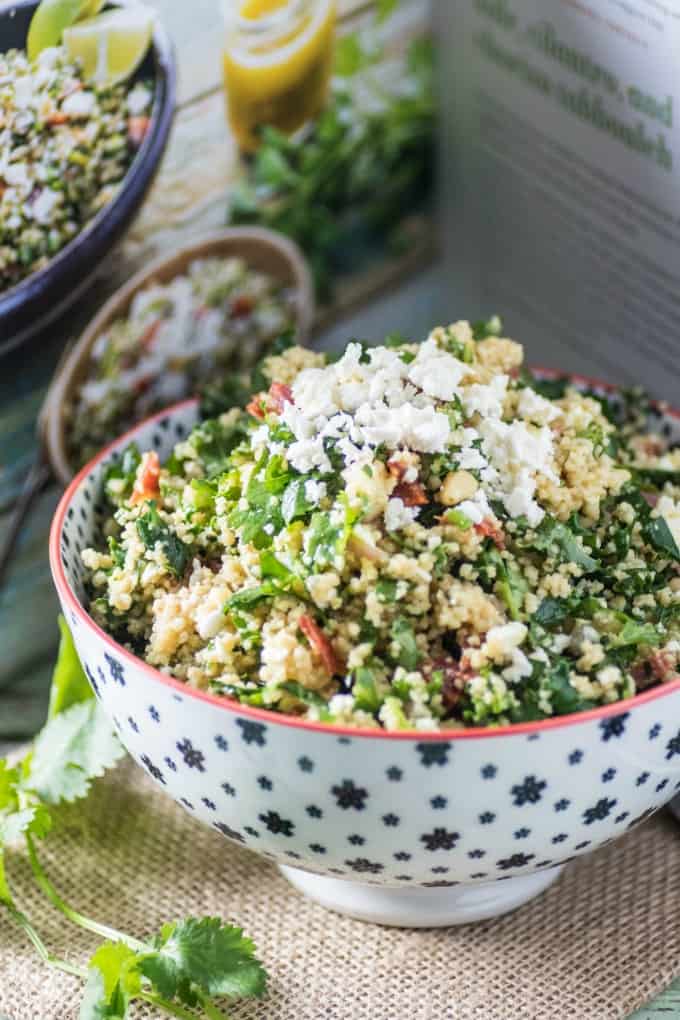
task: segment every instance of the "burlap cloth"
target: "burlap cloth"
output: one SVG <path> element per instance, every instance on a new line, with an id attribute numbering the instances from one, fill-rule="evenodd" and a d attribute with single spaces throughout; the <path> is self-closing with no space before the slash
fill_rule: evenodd
<path id="1" fill-rule="evenodd" d="M 101 782 L 85 806 L 67 810 L 64 827 L 52 834 L 43 851 L 52 879 L 77 909 L 135 935 L 154 932 L 163 921 L 187 915 L 215 914 L 239 923 L 254 940 L 271 977 L 268 999 L 231 1007 L 233 1020 L 574 1020 L 612 1020 L 625 1017 L 664 988 L 680 971 L 680 827 L 667 814 L 656 818 L 613 845 L 570 865 L 556 886 L 521 910 L 498 920 L 460 928 L 409 931 L 366 925 L 326 911 L 299 896 L 270 864 L 197 823 L 127 763 Z M 41 966 L 22 934 L 0 915 L 0 1015 L 12 1020 L 76 1020 L 80 998 L 80 982 Z M 31 888 L 24 859 L 10 854 L 9 867 L 24 906 L 54 953 L 79 961 L 92 951 L 97 941 L 66 923 Z M 135 1017 L 156 1018 L 154 1010 L 139 1009 Z"/>

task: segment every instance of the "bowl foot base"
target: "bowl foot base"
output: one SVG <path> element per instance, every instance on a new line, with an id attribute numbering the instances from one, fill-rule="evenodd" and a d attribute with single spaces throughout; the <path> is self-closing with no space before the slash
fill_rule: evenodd
<path id="1" fill-rule="evenodd" d="M 318 875 L 287 866 L 280 866 L 280 870 L 296 889 L 326 908 L 365 922 L 404 927 L 439 927 L 462 924 L 493 918 L 517 908 L 543 892 L 559 877 L 563 867 L 557 867 L 537 873 L 495 882 L 449 887 L 423 888 L 383 887 Z"/>

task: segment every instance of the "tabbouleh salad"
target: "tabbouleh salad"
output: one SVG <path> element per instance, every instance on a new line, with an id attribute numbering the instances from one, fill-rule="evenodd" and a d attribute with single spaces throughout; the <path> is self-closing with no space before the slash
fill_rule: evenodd
<path id="1" fill-rule="evenodd" d="M 81 466 L 93 457 L 103 446 L 156 410 L 184 398 L 207 382 L 223 377 L 227 371 L 249 369 L 278 336 L 295 326 L 295 294 L 292 288 L 248 265 L 241 257 L 207 257 L 193 260 L 184 272 L 165 284 L 154 281 L 135 295 L 127 315 L 118 318 L 94 342 L 83 382 L 78 388 L 75 400 L 65 410 L 67 444 L 72 465 Z"/>
<path id="2" fill-rule="evenodd" d="M 642 405 L 629 400 L 628 415 L 618 417 L 606 400 L 559 381 L 540 382 L 522 368 L 522 346 L 502 336 L 498 318 L 473 327 L 465 321 L 434 330 L 422 345 L 393 336 L 379 348 L 351 342 L 338 361 L 296 346 L 263 359 L 249 404 L 201 422 L 162 467 L 156 454 L 131 448 L 106 470 L 105 491 L 116 509 L 107 527 L 108 546 L 82 553 L 90 578 L 92 615 L 109 633 L 162 672 L 240 702 L 337 724 L 425 731 L 536 720 L 608 704 L 676 677 L 680 655 L 680 453 L 647 433 Z"/>
<path id="3" fill-rule="evenodd" d="M 78 66 L 70 61 L 61 46 L 45 49 L 32 64 L 24 51 L 14 49 L 0 54 L 0 292 L 45 266 L 113 197 L 147 131 L 152 94 L 150 87 L 141 82 L 102 87 L 83 83 Z"/>

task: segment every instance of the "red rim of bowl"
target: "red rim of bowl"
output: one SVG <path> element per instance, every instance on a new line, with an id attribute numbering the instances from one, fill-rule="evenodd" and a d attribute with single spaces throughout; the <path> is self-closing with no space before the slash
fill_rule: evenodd
<path id="1" fill-rule="evenodd" d="M 680 678 L 631 697 L 602 707 L 532 722 L 511 724 L 497 727 L 476 727 L 431 731 L 388 731 L 378 728 L 340 726 L 308 720 L 270 710 L 248 706 L 222 696 L 199 690 L 161 672 L 123 647 L 95 623 L 77 599 L 65 574 L 60 553 L 61 537 L 64 521 L 73 496 L 83 482 L 109 453 L 133 440 L 140 430 L 195 404 L 197 398 L 191 398 L 168 407 L 139 423 L 108 445 L 77 474 L 61 498 L 52 521 L 49 540 L 49 560 L 54 583 L 61 598 L 78 619 L 121 658 L 143 671 L 154 680 L 185 696 L 212 704 L 223 710 L 273 725 L 281 725 L 330 735 L 390 740 L 433 741 L 442 742 L 533 734 L 623 714 L 632 708 L 669 695 L 680 690 Z M 565 378 L 580 385 L 616 393 L 621 387 L 582 375 L 534 366 L 531 370 L 546 378 Z M 652 405 L 664 414 L 680 419 L 680 410 L 669 408 L 661 401 Z"/>

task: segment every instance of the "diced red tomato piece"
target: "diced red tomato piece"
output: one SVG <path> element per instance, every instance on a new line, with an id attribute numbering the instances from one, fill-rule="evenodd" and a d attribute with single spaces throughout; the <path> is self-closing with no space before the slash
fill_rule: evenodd
<path id="1" fill-rule="evenodd" d="M 144 454 L 138 468 L 130 503 L 135 504 L 148 500 L 160 498 L 159 480 L 160 476 L 160 463 L 158 455 L 154 450 Z"/>
<path id="2" fill-rule="evenodd" d="M 128 140 L 133 146 L 138 148 L 142 143 L 148 130 L 150 123 L 150 117 L 141 115 L 139 116 L 133 116 L 128 118 L 127 128 Z"/>
<path id="3" fill-rule="evenodd" d="M 309 615 L 305 614 L 300 619 L 298 623 L 299 628 L 309 641 L 312 647 L 321 659 L 330 676 L 343 673 L 342 665 L 336 654 L 328 638 Z"/>
<path id="4" fill-rule="evenodd" d="M 390 475 L 400 481 L 402 480 L 408 468 L 406 464 L 401 461 L 394 459 L 389 459 L 386 464 L 387 469 Z"/>
<path id="5" fill-rule="evenodd" d="M 277 382 L 273 382 L 270 387 L 269 394 L 268 410 L 274 411 L 281 414 L 285 403 L 294 403 L 292 391 L 288 385 Z"/>
<path id="6" fill-rule="evenodd" d="M 254 417 L 262 420 L 265 416 L 265 410 L 263 396 L 262 394 L 256 394 L 246 406 L 246 411 Z"/>
<path id="7" fill-rule="evenodd" d="M 256 395 L 249 403 L 246 409 L 250 414 L 259 419 L 263 419 L 267 413 L 271 413 L 280 414 L 283 410 L 285 403 L 293 403 L 293 395 L 290 387 L 281 383 L 273 382 L 267 394 L 261 393 Z"/>
<path id="8" fill-rule="evenodd" d="M 480 534 L 491 539 L 499 550 L 505 549 L 505 537 L 501 526 L 496 522 L 488 518 L 474 525 L 475 530 Z"/>
<path id="9" fill-rule="evenodd" d="M 400 482 L 392 492 L 392 496 L 396 498 L 400 498 L 406 507 L 422 506 L 428 504 L 429 500 L 422 484 L 418 482 Z"/>
<path id="10" fill-rule="evenodd" d="M 245 295 L 241 295 L 234 299 L 231 306 L 230 313 L 231 318 L 240 318 L 251 314 L 254 307 L 254 303 L 253 299 Z"/>
<path id="11" fill-rule="evenodd" d="M 455 709 L 463 694 L 465 685 L 471 681 L 476 674 L 472 670 L 464 657 L 458 660 L 451 656 L 444 656 L 433 660 L 423 666 L 423 672 L 429 677 L 433 673 L 439 671 L 443 673 L 442 700 L 445 707 L 450 710 Z"/>

